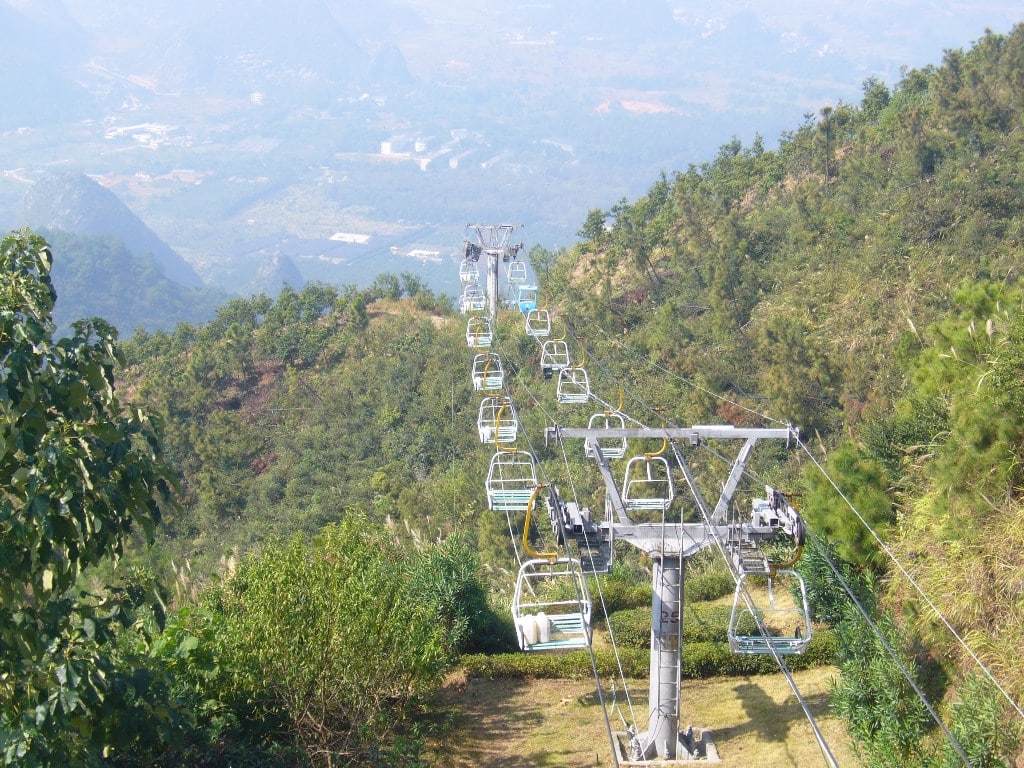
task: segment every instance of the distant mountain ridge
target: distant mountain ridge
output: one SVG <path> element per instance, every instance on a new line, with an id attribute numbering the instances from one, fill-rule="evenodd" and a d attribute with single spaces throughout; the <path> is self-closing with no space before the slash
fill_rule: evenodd
<path id="1" fill-rule="evenodd" d="M 203 287 L 203 281 L 187 262 L 165 243 L 111 192 L 80 172 L 44 177 L 30 188 L 23 201 L 22 224 L 32 229 L 58 230 L 77 235 L 110 235 L 121 239 L 129 251 L 137 256 L 150 254 L 167 278 L 183 286 L 195 288 Z"/>
<path id="2" fill-rule="evenodd" d="M 42 229 L 41 233 L 51 246 L 54 258 L 52 276 L 57 295 L 53 318 L 60 332 L 65 334 L 75 320 L 99 316 L 117 328 L 122 338 L 129 337 L 137 327 L 147 331 L 169 331 L 181 323 L 201 324 L 213 318 L 218 308 L 231 298 L 226 294 L 210 287 L 187 287 L 168 279 L 151 256 L 132 254 L 120 238 L 107 235 L 81 235 Z"/>

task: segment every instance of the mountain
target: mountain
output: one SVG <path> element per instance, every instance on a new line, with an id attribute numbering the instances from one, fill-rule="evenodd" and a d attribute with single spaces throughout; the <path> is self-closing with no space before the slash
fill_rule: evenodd
<path id="1" fill-rule="evenodd" d="M 214 317 L 216 310 L 231 297 L 213 288 L 186 286 L 168 279 L 152 256 L 132 254 L 120 238 L 107 235 L 82 235 L 43 230 L 43 234 L 51 246 L 55 258 L 51 276 L 58 296 L 54 311 L 54 321 L 58 328 L 66 331 L 75 320 L 99 316 L 118 329 L 122 337 L 129 336 L 137 327 L 147 331 L 170 330 L 182 323 L 203 323 Z"/>
<path id="2" fill-rule="evenodd" d="M 292 260 L 286 255 L 279 253 L 274 253 L 261 256 L 260 266 L 255 277 L 247 284 L 243 293 L 250 295 L 264 293 L 270 296 L 276 296 L 284 286 L 289 286 L 295 289 L 301 288 L 305 281 Z"/>
<path id="3" fill-rule="evenodd" d="M 34 184 L 25 195 L 21 217 L 22 225 L 34 229 L 58 230 L 78 235 L 110 235 L 120 238 L 132 254 L 151 256 L 167 278 L 185 287 L 199 288 L 204 284 L 192 267 L 168 246 L 111 192 L 81 173 L 74 172 L 44 177 Z"/>

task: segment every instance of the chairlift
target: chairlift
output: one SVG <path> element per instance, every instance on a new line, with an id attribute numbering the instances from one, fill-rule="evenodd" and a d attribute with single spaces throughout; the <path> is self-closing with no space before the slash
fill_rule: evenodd
<path id="1" fill-rule="evenodd" d="M 805 583 L 799 573 L 791 570 L 776 570 L 762 577 L 767 580 L 767 605 L 759 605 L 755 598 L 759 596 L 750 590 L 748 578 L 751 574 L 739 574 L 728 630 L 728 641 L 732 652 L 742 654 L 766 654 L 789 655 L 800 654 L 805 650 L 812 637 L 812 627 Z M 775 594 L 778 576 L 794 578 L 799 588 L 799 601 L 790 606 L 777 603 Z"/>
<path id="2" fill-rule="evenodd" d="M 491 347 L 493 340 L 493 330 L 491 320 L 487 317 L 475 316 L 469 318 L 467 322 L 466 338 L 467 344 L 470 348 L 475 349 L 487 348 Z"/>
<path id="3" fill-rule="evenodd" d="M 497 392 L 501 391 L 504 385 L 504 374 L 501 360 L 497 353 L 489 352 L 475 355 L 473 363 L 472 376 L 474 391 Z"/>
<path id="4" fill-rule="evenodd" d="M 560 368 L 556 392 L 557 402 L 565 404 L 577 404 L 586 403 L 590 398 L 590 388 L 589 379 L 586 369 L 581 367 Z"/>
<path id="5" fill-rule="evenodd" d="M 518 285 L 516 304 L 524 315 L 537 308 L 538 292 L 536 285 Z"/>
<path id="6" fill-rule="evenodd" d="M 588 429 L 625 429 L 625 416 L 619 411 L 604 411 L 592 415 L 588 423 Z M 627 440 L 624 436 L 619 438 L 596 438 L 596 442 L 605 458 L 610 460 L 624 457 L 627 450 Z M 589 440 L 586 440 L 584 448 L 587 458 L 596 458 L 596 452 Z"/>
<path id="7" fill-rule="evenodd" d="M 537 338 L 547 337 L 551 331 L 551 323 L 549 311 L 543 308 L 529 310 L 526 314 L 526 331 L 527 335 Z"/>
<path id="8" fill-rule="evenodd" d="M 542 371 L 548 372 L 567 368 L 571 365 L 568 346 L 564 339 L 556 339 L 544 341 L 541 349 L 540 364 Z"/>
<path id="9" fill-rule="evenodd" d="M 644 454 L 630 459 L 626 467 L 621 498 L 627 510 L 656 510 L 667 511 L 674 498 L 674 486 L 669 463 L 664 456 L 657 454 Z"/>
<path id="10" fill-rule="evenodd" d="M 520 648 L 526 652 L 575 650 L 589 647 L 591 643 L 591 618 L 592 606 L 580 562 L 572 558 L 536 558 L 524 562 L 519 571 L 512 603 L 512 613 Z M 546 600 L 539 595 L 556 590 L 558 595 Z"/>
<path id="11" fill-rule="evenodd" d="M 489 468 L 486 483 L 488 506 L 489 510 L 511 512 L 524 512 L 528 509 L 531 497 L 537 485 L 536 464 L 532 454 L 524 451 L 498 449 L 492 457 Z"/>
<path id="12" fill-rule="evenodd" d="M 511 399 L 507 397 L 485 397 L 481 402 L 478 415 L 478 430 L 481 443 L 502 443 L 506 444 L 515 443 L 518 431 L 518 417 Z"/>
<path id="13" fill-rule="evenodd" d="M 528 276 L 526 264 L 520 261 L 512 261 L 508 263 L 506 276 L 509 283 L 525 283 Z"/>
<path id="14" fill-rule="evenodd" d="M 470 312 L 483 311 L 486 306 L 486 297 L 481 287 L 476 284 L 469 284 L 464 287 L 460 299 L 460 313 L 465 314 Z"/>
<path id="15" fill-rule="evenodd" d="M 466 258 L 462 261 L 460 267 L 460 280 L 462 284 L 469 284 L 478 283 L 480 274 L 478 265 L 476 260 Z"/>

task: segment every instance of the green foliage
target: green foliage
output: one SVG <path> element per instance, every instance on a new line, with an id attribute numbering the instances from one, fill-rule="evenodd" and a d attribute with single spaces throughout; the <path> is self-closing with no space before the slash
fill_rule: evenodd
<path id="1" fill-rule="evenodd" d="M 972 765 L 981 768 L 1008 768 L 1014 764 L 1014 755 L 1021 742 L 1022 728 L 1014 712 L 1007 713 L 1008 706 L 1000 694 L 979 674 L 973 674 L 967 678 L 960 687 L 960 697 L 952 706 L 952 720 L 951 731 Z M 952 768 L 963 764 L 962 758 L 957 754 L 952 745 L 945 742 L 938 764 L 942 768 Z"/>
<path id="2" fill-rule="evenodd" d="M 688 604 L 684 606 L 683 625 L 683 642 L 687 644 L 706 642 L 726 642 L 728 638 L 728 628 L 732 611 L 731 605 L 718 605 Z M 647 607 L 620 611 L 612 614 L 609 622 L 617 643 L 625 647 L 640 648 L 649 648 L 651 635 L 651 608 Z M 744 613 L 737 629 L 742 634 L 757 634 L 757 628 L 750 613 Z"/>
<path id="3" fill-rule="evenodd" d="M 160 503 L 171 499 L 170 473 L 162 462 L 158 426 L 140 409 L 123 407 L 114 392 L 114 369 L 121 361 L 114 329 L 99 319 L 74 323 L 74 336 L 54 341 L 52 311 L 55 294 L 50 283 L 51 253 L 42 238 L 22 231 L 0 241 L 0 446 L 0 563 L 3 569 L 0 590 L 0 755 L 6 765 L 94 764 L 111 751 L 169 726 L 171 716 L 158 679 L 121 628 L 128 628 L 136 646 L 144 647 L 155 629 L 137 606 L 138 588 L 87 594 L 78 587 L 78 579 L 91 567 L 119 558 L 136 525 L 150 538 L 160 517 Z"/>
<path id="4" fill-rule="evenodd" d="M 460 596 L 480 593 L 463 566 L 464 546 L 457 542 L 408 554 L 393 536 L 354 513 L 340 523 L 323 529 L 310 546 L 297 537 L 285 544 L 274 544 L 242 560 L 234 574 L 204 596 L 204 609 L 190 615 L 189 631 L 196 639 L 192 649 L 210 642 L 218 668 L 211 671 L 209 650 L 189 667 L 194 687 L 207 700 L 221 702 L 212 709 L 229 711 L 254 742 L 283 727 L 312 764 L 372 765 L 378 744 L 391 743 L 415 709 L 439 684 L 440 674 L 454 662 L 459 646 L 470 636 L 473 606 L 455 605 Z M 451 574 L 452 590 L 430 589 L 445 583 Z"/>
<path id="5" fill-rule="evenodd" d="M 806 491 L 802 506 L 802 513 L 812 529 L 821 537 L 834 544 L 839 555 L 843 560 L 858 566 L 881 562 L 877 543 L 865 523 L 874 531 L 884 536 L 889 526 L 895 519 L 893 504 L 886 492 L 888 483 L 880 465 L 851 443 L 845 442 L 830 453 L 825 463 L 826 477 L 815 468 L 809 468 L 805 475 Z M 862 517 L 863 523 L 830 483 L 830 477 Z"/>
<path id="6" fill-rule="evenodd" d="M 552 678 L 585 679 L 593 676 L 590 654 L 586 650 L 551 654 L 527 653 L 482 655 L 476 654 L 463 656 L 459 663 L 469 674 L 489 678 Z M 731 653 L 727 643 L 699 641 L 683 645 L 682 672 L 684 679 L 778 673 L 778 668 L 771 655 L 745 655 Z M 631 678 L 646 678 L 649 672 L 649 649 L 620 647 L 616 654 L 609 648 L 594 648 L 594 654 L 599 676 L 617 679 L 620 675 L 618 661 L 622 663 L 622 674 Z M 829 629 L 817 630 L 804 654 L 787 658 L 787 666 L 792 670 L 808 669 L 835 663 L 836 639 Z"/>
<path id="7" fill-rule="evenodd" d="M 852 605 L 851 599 L 829 563 L 833 564 L 867 611 L 874 612 L 877 599 L 876 594 L 877 584 L 870 569 L 858 570 L 840 558 L 833 544 L 820 544 L 816 543 L 805 550 L 797 566 L 797 570 L 804 579 L 808 602 L 813 621 L 824 622 L 834 626 L 843 620 Z"/>
<path id="8" fill-rule="evenodd" d="M 930 720 L 927 711 L 898 666 L 861 616 L 851 609 L 837 631 L 840 637 L 839 665 L 842 673 L 832 692 L 833 707 L 846 721 L 862 759 L 871 766 L 906 766 L 919 763 L 923 756 L 921 743 Z M 890 645 L 896 650 L 901 663 L 915 678 L 918 673 L 916 663 L 903 648 L 904 638 L 888 619 L 880 619 L 878 623 Z"/>

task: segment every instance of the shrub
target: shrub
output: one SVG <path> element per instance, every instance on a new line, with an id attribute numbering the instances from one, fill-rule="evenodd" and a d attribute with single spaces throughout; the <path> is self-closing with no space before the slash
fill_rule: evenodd
<path id="1" fill-rule="evenodd" d="M 561 654 L 522 653 L 489 655 L 475 654 L 462 656 L 461 665 L 468 673 L 479 677 L 520 679 L 525 678 L 584 679 L 594 676 L 589 653 L 585 649 Z M 725 642 L 686 642 L 683 647 L 682 676 L 689 679 L 722 676 L 739 676 L 776 673 L 779 669 L 771 655 L 745 655 L 732 653 Z M 596 648 L 594 654 L 599 676 L 617 678 L 619 674 L 619 661 L 626 677 L 645 678 L 649 675 L 649 654 L 647 649 L 619 646 L 618 663 L 611 648 Z M 804 654 L 786 657 L 787 666 L 793 671 L 834 664 L 836 645 L 833 631 L 825 628 L 816 631 Z"/>

